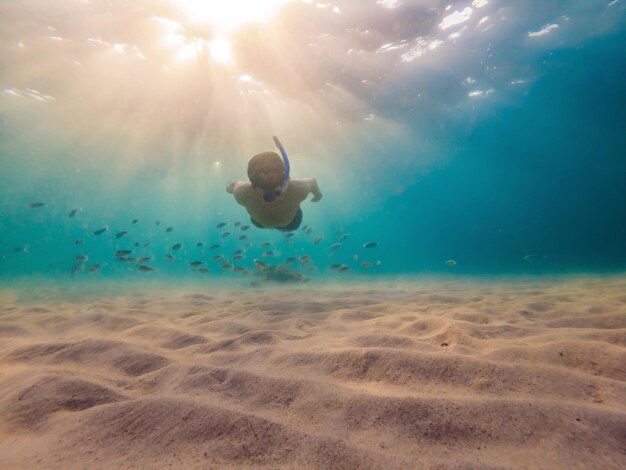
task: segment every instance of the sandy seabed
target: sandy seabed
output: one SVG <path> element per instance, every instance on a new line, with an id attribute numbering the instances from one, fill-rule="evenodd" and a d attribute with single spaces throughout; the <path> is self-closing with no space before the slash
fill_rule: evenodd
<path id="1" fill-rule="evenodd" d="M 188 287 L 103 289 L 79 296 L 56 290 L 22 287 L 0 289 L 0 469 L 60 468 L 207 468 L 256 467 L 279 468 L 513 468 L 626 469 L 626 276 L 580 277 L 546 279 L 410 279 L 266 288 Z"/>

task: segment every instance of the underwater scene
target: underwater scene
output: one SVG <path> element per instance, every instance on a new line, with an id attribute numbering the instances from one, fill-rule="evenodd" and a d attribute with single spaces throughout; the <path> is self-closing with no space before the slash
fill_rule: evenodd
<path id="1" fill-rule="evenodd" d="M 626 467 L 626 4 L 625 0 L 341 0 L 326 2 L 311 0 L 25 0 L 0 2 L 0 468 L 196 468 L 617 469 Z"/>

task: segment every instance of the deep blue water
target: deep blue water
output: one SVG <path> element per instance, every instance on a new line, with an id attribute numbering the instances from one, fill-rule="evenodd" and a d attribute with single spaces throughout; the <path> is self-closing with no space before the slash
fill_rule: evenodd
<path id="1" fill-rule="evenodd" d="M 393 268 L 404 271 L 428 269 L 438 270 L 441 258 L 456 258 L 457 269 L 469 272 L 551 272 L 623 270 L 626 266 L 626 86 L 626 35 L 622 34 L 588 42 L 584 47 L 565 50 L 550 55 L 544 74 L 519 105 L 498 111 L 479 125 L 459 143 L 455 157 L 449 164 L 422 177 L 403 194 L 388 200 L 380 210 L 363 220 L 363 232 L 369 227 L 388 227 L 388 244 L 398 248 L 393 259 Z M 539 254 L 541 258 L 527 261 L 522 258 L 528 254 Z"/>
<path id="2" fill-rule="evenodd" d="M 407 273 L 517 274 L 522 273 L 621 272 L 626 268 L 626 22 L 611 19 L 606 30 L 532 50 L 528 45 L 514 49 L 510 40 L 467 44 L 476 61 L 464 63 L 457 69 L 432 64 L 423 71 L 399 65 L 394 80 L 375 89 L 352 89 L 349 83 L 358 83 L 356 72 L 348 78 L 349 62 L 337 67 L 334 86 L 345 88 L 331 104 L 325 104 L 313 137 L 302 126 L 291 134 L 287 126 L 268 126 L 252 111 L 230 104 L 221 111 L 238 111 L 240 120 L 252 122 L 268 140 L 251 139 L 241 146 L 229 127 L 208 126 L 200 132 L 188 115 L 176 118 L 182 132 L 151 135 L 136 141 L 93 137 L 105 128 L 112 134 L 156 115 L 148 112 L 126 120 L 142 102 L 126 108 L 127 96 L 112 89 L 107 108 L 65 85 L 73 82 L 80 90 L 81 78 L 17 72 L 45 59 L 37 56 L 21 62 L 15 50 L 15 30 L 2 36 L 13 43 L 2 50 L 0 128 L 0 274 L 6 278 L 35 274 L 59 278 L 94 276 L 246 276 L 221 264 L 253 269 L 255 258 L 271 265 L 284 265 L 314 279 L 353 274 L 384 275 Z M 250 225 L 246 212 L 223 190 L 229 179 L 244 178 L 251 147 L 271 147 L 271 133 L 279 133 L 291 156 L 295 176 L 316 176 L 325 196 L 318 204 L 303 202 L 304 222 L 312 231 L 298 230 L 289 242 L 281 232 L 252 228 L 242 233 L 240 225 Z M 481 46 L 494 64 L 487 75 L 493 84 L 509 81 L 526 70 L 528 77 L 518 91 L 496 92 L 476 101 L 460 83 L 464 76 L 477 76 Z M 33 87 L 55 95 L 56 101 L 43 103 L 61 114 L 45 114 L 17 106 L 14 90 L 24 94 L 30 79 Z M 400 134 L 384 124 L 373 133 L 347 116 L 362 105 L 391 121 L 405 130 Z M 136 262 L 122 263 L 111 254 L 118 249 L 133 249 L 133 257 L 148 256 L 155 273 L 138 272 Z M 285 88 L 285 95 L 296 103 L 308 101 L 312 93 Z M 330 117 L 351 126 L 340 132 L 322 127 Z M 187 105 L 156 113 L 167 124 L 171 113 L 188 113 Z M 62 109 L 64 96 L 75 105 L 85 100 L 89 113 L 80 116 L 82 105 Z M 113 145 L 126 145 L 138 159 L 120 156 Z M 531 21 L 529 10 L 522 9 L 529 24 L 542 27 L 548 14 Z M 200 260 L 211 272 L 200 274 L 188 262 Z M 624 19 L 623 5 L 615 4 L 610 14 Z M 606 3 L 597 2 L 598 17 L 606 16 Z M 68 122 L 59 130 L 54 121 L 63 114 Z M 311 261 L 286 263 L 286 258 L 311 257 Z M 236 249 L 243 250 L 244 260 L 231 259 Z M 315 156 L 314 148 L 328 150 L 325 158 Z M 334 264 L 349 267 L 342 273 L 328 267 Z M 220 144 L 197 148 L 202 139 Z M 436 32 L 438 19 L 424 23 Z M 92 233 L 103 226 L 109 230 L 98 237 Z M 138 80 L 137 94 L 150 83 Z M 82 208 L 72 219 L 67 215 L 72 208 Z M 174 140 L 182 150 L 167 150 Z M 377 242 L 377 247 L 363 248 L 365 242 Z M 81 266 L 74 257 L 89 256 Z M 341 248 L 331 248 L 345 234 Z M 97 115 L 96 109 L 108 109 L 107 115 Z M 498 78 L 503 68 L 513 74 Z M 176 258 L 173 262 L 163 258 L 168 252 Z M 45 207 L 27 207 L 40 200 Z M 315 236 L 324 237 L 319 244 L 312 243 Z M 557 4 L 569 12 L 567 1 Z M 221 253 L 227 261 L 211 259 Z M 324 20 L 314 25 L 323 32 Z M 347 105 L 358 98 L 361 105 Z M 127 231 L 119 240 L 115 233 Z"/>

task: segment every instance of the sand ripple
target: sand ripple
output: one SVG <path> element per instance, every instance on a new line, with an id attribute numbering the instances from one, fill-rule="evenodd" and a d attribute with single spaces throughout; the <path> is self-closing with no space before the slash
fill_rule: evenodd
<path id="1" fill-rule="evenodd" d="M 621 278 L 572 278 L 529 282 L 403 281 L 398 283 L 271 290 L 152 292 L 74 299 L 29 300 L 22 292 L 0 297 L 0 468 L 219 468 L 232 467 L 333 468 L 626 468 L 626 280 Z"/>

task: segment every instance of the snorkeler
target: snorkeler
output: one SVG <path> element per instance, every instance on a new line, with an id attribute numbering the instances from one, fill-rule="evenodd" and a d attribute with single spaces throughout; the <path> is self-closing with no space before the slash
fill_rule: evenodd
<path id="1" fill-rule="evenodd" d="M 255 155 L 249 162 L 247 171 L 250 182 L 238 181 L 231 182 L 226 186 L 226 191 L 233 194 L 236 200 L 240 205 L 244 206 L 250 215 L 252 224 L 260 228 L 275 228 L 282 231 L 291 231 L 297 229 L 302 221 L 302 211 L 299 204 L 306 199 L 309 193 L 313 194 L 312 203 L 320 200 L 322 196 L 315 178 L 304 178 L 292 179 L 289 175 L 289 161 L 282 145 L 275 135 L 273 140 L 282 155 L 282 159 L 277 153 L 269 151 Z"/>

